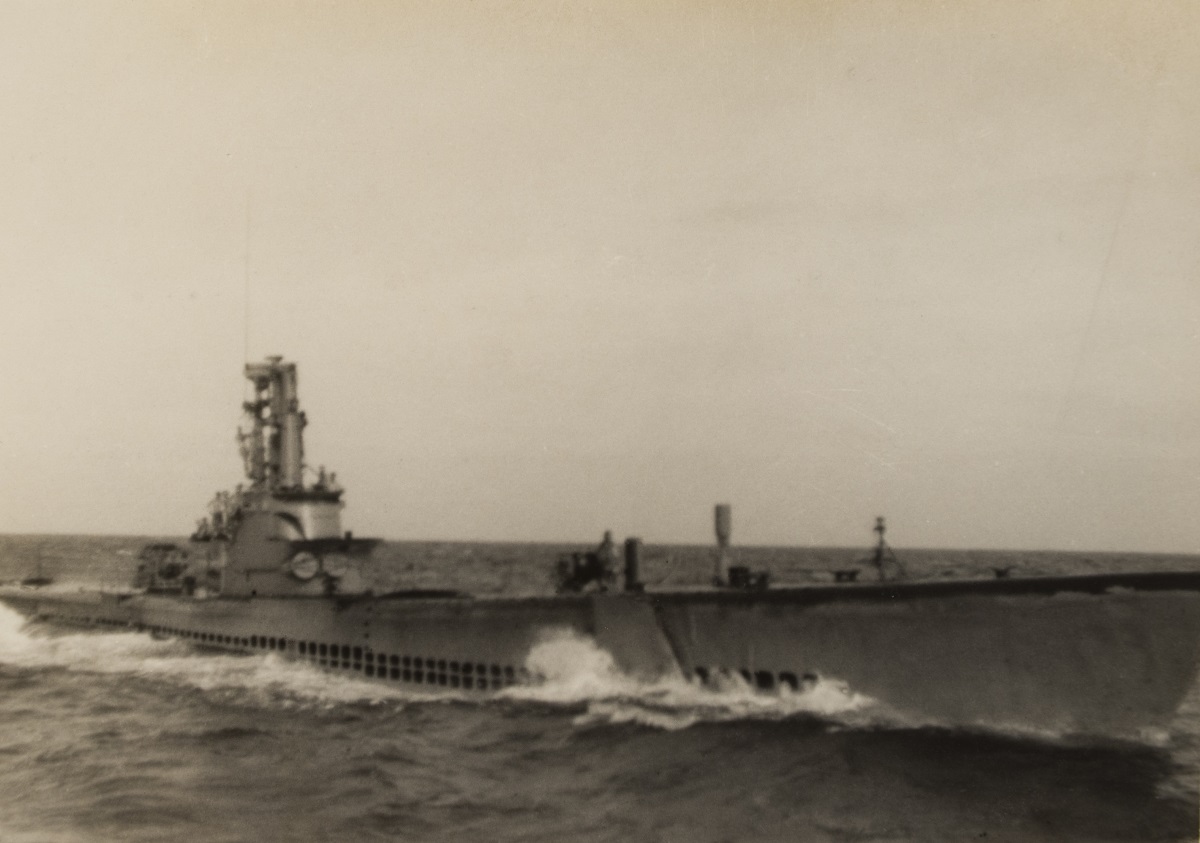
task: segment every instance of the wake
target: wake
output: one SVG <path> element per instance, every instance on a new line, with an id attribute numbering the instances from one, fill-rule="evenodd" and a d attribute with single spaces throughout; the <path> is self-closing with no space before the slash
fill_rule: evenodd
<path id="1" fill-rule="evenodd" d="M 646 684 L 619 671 L 610 654 L 599 648 L 591 638 L 563 629 L 532 649 L 525 667 L 542 681 L 534 685 L 509 687 L 497 694 L 509 699 L 586 709 L 574 719 L 577 725 L 633 723 L 668 730 L 685 729 L 698 723 L 743 720 L 779 720 L 804 715 L 850 724 L 871 722 L 879 715 L 879 707 L 871 698 L 854 692 L 837 680 L 821 679 L 805 690 L 793 691 L 785 686 L 769 694 L 751 688 L 740 676 L 726 676 L 717 688 L 677 677 Z"/>
<path id="2" fill-rule="evenodd" d="M 83 674 L 134 677 L 196 690 L 265 707 L 311 705 L 330 707 L 343 704 L 376 704 L 420 699 L 427 696 L 352 676 L 334 674 L 272 654 L 241 655 L 206 651 L 180 639 L 157 639 L 146 633 L 131 631 L 64 632 L 29 623 L 17 612 L 0 604 L 0 664 L 29 669 L 56 669 Z"/>
<path id="3" fill-rule="evenodd" d="M 825 679 L 805 691 L 766 694 L 753 690 L 737 676 L 717 690 L 678 678 L 645 684 L 618 671 L 611 656 L 588 638 L 570 631 L 555 632 L 531 651 L 524 666 L 538 683 L 484 694 L 442 689 L 416 689 L 325 670 L 273 654 L 232 654 L 209 651 L 179 639 L 157 639 L 145 633 L 130 631 L 65 631 L 27 622 L 23 615 L 0 604 L 0 664 L 30 669 L 59 669 L 82 674 L 135 677 L 235 699 L 257 706 L 272 707 L 403 704 L 453 701 L 480 704 L 498 701 L 536 703 L 573 711 L 585 709 L 573 719 L 577 725 L 634 723 L 675 731 L 698 723 L 750 719 L 782 719 L 802 714 L 843 719 L 871 708 L 871 700 Z"/>
<path id="4" fill-rule="evenodd" d="M 234 654 L 211 651 L 179 639 L 159 639 L 137 631 L 64 631 L 28 622 L 21 614 L 0 603 L 0 664 L 34 670 L 63 670 L 84 675 L 128 676 L 204 693 L 225 701 L 261 708 L 330 708 L 353 705 L 402 707 L 412 704 L 535 704 L 563 710 L 577 727 L 633 724 L 671 732 L 710 722 L 816 720 L 833 729 L 945 729 L 945 725 L 894 710 L 832 678 L 823 678 L 799 691 L 783 686 L 772 692 L 757 691 L 736 675 L 724 677 L 716 687 L 678 677 L 647 683 L 620 672 L 609 654 L 590 638 L 570 630 L 554 631 L 530 651 L 524 666 L 537 681 L 488 693 L 400 686 L 346 672 L 335 672 L 273 654 Z M 1055 744 L 1071 737 L 1022 728 L 1018 723 L 968 730 Z M 1137 742 L 1161 746 L 1168 736 L 1158 731 L 1137 736 Z"/>

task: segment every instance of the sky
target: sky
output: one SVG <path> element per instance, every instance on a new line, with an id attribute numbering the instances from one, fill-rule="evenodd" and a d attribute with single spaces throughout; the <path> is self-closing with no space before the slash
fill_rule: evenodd
<path id="1" fill-rule="evenodd" d="M 185 534 L 214 492 L 242 479 L 236 444 L 245 362 L 276 353 L 298 362 L 308 461 L 335 471 L 346 490 L 345 527 L 390 539 L 594 541 L 604 529 L 654 542 L 712 542 L 712 505 L 731 503 L 735 545 L 869 545 L 875 516 L 887 515 L 894 546 L 1200 552 L 1200 7 L 1188 0 L 1144 4 L 1090 0 L 984 3 L 723 0 L 719 2 L 25 2 L 0 0 L 0 532 Z"/>

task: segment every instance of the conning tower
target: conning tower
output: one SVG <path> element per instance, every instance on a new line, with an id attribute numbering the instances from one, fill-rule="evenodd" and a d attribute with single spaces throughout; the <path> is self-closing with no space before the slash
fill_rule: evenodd
<path id="1" fill-rule="evenodd" d="M 250 430 L 239 430 L 238 438 L 250 487 L 244 496 L 251 509 L 269 510 L 277 516 L 280 537 L 304 540 L 341 538 L 340 514 L 342 490 L 337 486 L 335 474 L 327 477 L 322 467 L 312 485 L 305 486 L 303 432 L 308 420 L 299 407 L 296 365 L 276 356 L 263 363 L 246 364 L 245 375 L 253 386 L 254 398 L 243 404 Z"/>
<path id="2" fill-rule="evenodd" d="M 357 558 L 367 554 L 375 541 L 353 539 L 341 529 L 342 492 L 334 474 L 326 475 L 323 467 L 313 473 L 304 463 L 303 431 L 307 421 L 299 405 L 296 366 L 275 355 L 260 363 L 246 364 L 245 375 L 253 387 L 253 397 L 242 405 L 247 419 L 237 434 L 249 487 L 240 486 L 232 493 L 218 493 L 212 507 L 212 525 L 202 522 L 202 531 L 207 528 L 210 540 L 224 549 L 220 591 L 225 596 L 295 596 L 354 591 L 347 578 Z"/>

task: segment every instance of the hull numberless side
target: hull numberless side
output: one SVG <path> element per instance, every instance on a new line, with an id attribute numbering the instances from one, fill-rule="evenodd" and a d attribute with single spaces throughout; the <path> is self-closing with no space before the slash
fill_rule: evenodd
<path id="1" fill-rule="evenodd" d="M 154 595 L 6 595 L 4 599 L 32 615 L 72 624 L 132 628 L 176 636 L 206 647 L 245 652 L 271 652 L 324 667 L 422 687 L 488 691 L 538 679 L 528 671 L 528 656 L 537 645 L 565 633 L 592 637 L 622 671 L 648 681 L 685 677 L 701 682 L 734 675 L 763 690 L 798 688 L 814 678 L 839 680 L 855 691 L 922 721 L 954 725 L 986 725 L 1081 733 L 1114 733 L 1167 724 L 1194 680 L 1200 660 L 1200 593 L 1187 588 L 1195 578 L 1166 575 L 1146 588 L 1094 593 L 1087 588 L 1095 578 L 1062 578 L 1053 591 L 1026 593 L 1006 587 L 1023 583 L 978 583 L 979 590 L 929 594 L 904 586 L 890 587 L 891 600 L 857 587 L 792 589 L 753 596 L 687 593 L 508 599 L 366 599 L 339 601 L 318 598 L 184 599 Z"/>
<path id="2" fill-rule="evenodd" d="M 1197 675 L 1200 658 L 1200 573 L 1011 578 L 982 581 L 911 581 L 885 543 L 883 518 L 873 563 L 882 579 L 890 572 L 901 579 L 869 585 L 853 582 L 855 571 L 836 572 L 840 584 L 773 589 L 766 574 L 729 566 L 730 507 L 717 505 L 718 562 L 715 587 L 703 590 L 645 593 L 637 581 L 639 540 L 626 541 L 626 591 L 529 598 L 476 598 L 448 591 L 370 595 L 363 574 L 377 543 L 341 532 L 342 490 L 334 476 L 304 463 L 303 430 L 308 421 L 298 405 L 296 365 L 271 358 L 245 368 L 254 396 L 244 404 L 249 426 L 239 434 L 247 484 L 217 494 L 187 545 L 155 543 L 143 549 L 133 591 L 124 594 L 59 592 L 45 588 L 0 589 L 0 599 L 33 617 L 102 628 L 133 628 L 234 652 L 271 652 L 331 669 L 414 686 L 486 691 L 538 680 L 529 656 L 539 645 L 562 635 L 590 637 L 626 673 L 641 680 L 709 681 L 735 676 L 762 690 L 801 689 L 818 680 L 837 680 L 853 691 L 921 720 L 950 725 L 986 724 L 1068 732 L 1122 732 L 1169 722 Z M 567 590 L 614 584 L 615 547 L 608 533 L 598 551 L 559 561 L 559 586 Z"/>
<path id="3" fill-rule="evenodd" d="M 1056 594 L 987 592 L 863 601 L 848 593 L 845 598 L 802 607 L 782 602 L 662 599 L 658 617 L 686 672 L 736 671 L 752 683 L 765 687 L 807 675 L 843 680 L 849 688 L 918 718 L 945 724 L 986 724 L 1065 732 L 1111 733 L 1167 724 L 1195 680 L 1200 654 L 1200 593 L 1180 590 L 1094 594 L 1065 590 Z"/>

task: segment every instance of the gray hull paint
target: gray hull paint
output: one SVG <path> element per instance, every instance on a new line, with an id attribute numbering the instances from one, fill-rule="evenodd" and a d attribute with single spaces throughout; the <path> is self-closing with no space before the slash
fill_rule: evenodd
<path id="1" fill-rule="evenodd" d="M 238 651 L 267 651 L 390 681 L 478 690 L 535 680 L 524 668 L 534 646 L 564 632 L 592 637 L 626 673 L 648 680 L 674 676 L 741 674 L 762 688 L 794 683 L 807 674 L 845 682 L 853 690 L 917 718 L 946 725 L 991 725 L 1060 732 L 1111 733 L 1167 724 L 1195 679 L 1200 657 L 1200 575 L 1150 575 L 788 589 L 755 594 L 696 592 L 490 599 L 301 598 L 193 599 L 154 594 L 116 595 L 7 592 L 0 598 L 28 614 L 75 624 L 130 627 L 183 637 L 202 645 Z"/>
<path id="2" fill-rule="evenodd" d="M 659 608 L 660 620 L 684 664 L 712 669 L 733 666 L 750 674 L 808 673 L 842 680 L 852 689 L 923 720 L 960 725 L 986 724 L 1065 732 L 1111 733 L 1168 723 L 1195 678 L 1200 649 L 1200 597 L 1188 591 L 1098 596 L 1085 594 L 993 596 L 968 594 L 944 599 L 900 600 L 885 604 L 852 601 L 822 603 L 797 611 L 784 604 L 726 604 L 669 601 Z"/>

